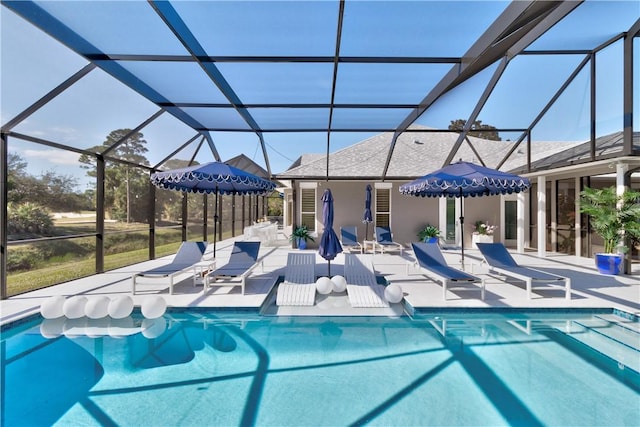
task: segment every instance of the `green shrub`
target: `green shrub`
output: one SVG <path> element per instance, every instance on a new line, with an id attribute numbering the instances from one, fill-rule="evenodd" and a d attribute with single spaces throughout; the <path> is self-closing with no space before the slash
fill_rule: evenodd
<path id="1" fill-rule="evenodd" d="M 12 248 L 8 251 L 7 262 L 7 269 L 9 272 L 24 271 L 35 269 L 37 265 L 43 262 L 45 258 L 43 253 L 35 248 L 31 247 L 26 247 L 22 248 Z"/>
<path id="2" fill-rule="evenodd" d="M 27 234 L 50 235 L 53 233 L 54 227 L 53 219 L 52 219 L 45 207 L 32 203 L 17 204 L 8 204 L 8 234 Z"/>

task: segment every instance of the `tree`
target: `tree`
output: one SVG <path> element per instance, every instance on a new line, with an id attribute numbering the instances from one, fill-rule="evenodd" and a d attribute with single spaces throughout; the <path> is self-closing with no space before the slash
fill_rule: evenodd
<path id="1" fill-rule="evenodd" d="M 8 202 L 18 204 L 33 203 L 46 208 L 51 211 L 78 211 L 92 208 L 90 201 L 83 194 L 75 192 L 79 182 L 72 175 L 61 175 L 52 170 L 45 171 L 38 177 L 29 174 L 26 169 L 28 164 L 22 157 L 15 153 L 8 153 Z"/>
<path id="2" fill-rule="evenodd" d="M 495 127 L 490 125 L 482 124 L 482 121 L 476 120 L 472 125 L 469 134 L 475 137 L 484 139 L 500 141 L 501 139 Z M 467 121 L 463 119 L 458 119 L 456 120 L 452 120 L 448 128 L 450 130 L 462 131 Z"/>
<path id="3" fill-rule="evenodd" d="M 148 186 L 149 180 L 148 173 L 144 170 L 127 163 L 122 163 L 115 161 L 105 161 L 105 209 L 112 218 L 128 222 L 135 221 L 145 222 L 148 202 Z M 101 146 L 97 146 L 89 150 L 100 153 L 111 147 L 116 146 L 109 154 L 110 157 L 145 166 L 150 165 L 144 154 L 148 151 L 145 146 L 146 142 L 142 133 L 138 132 L 131 134 L 121 144 L 114 146 L 132 131 L 128 129 L 119 129 L 111 132 Z M 87 171 L 87 175 L 93 177 L 97 176 L 96 161 L 94 157 L 82 154 L 79 160 Z"/>
<path id="4" fill-rule="evenodd" d="M 278 217 L 283 215 L 283 199 L 282 195 L 278 191 L 274 191 L 271 195 L 268 196 L 267 201 L 267 215 L 270 216 L 278 216 Z"/>
<path id="5" fill-rule="evenodd" d="M 167 220 L 171 222 L 177 222 L 181 220 L 182 216 L 182 205 L 183 193 L 175 190 L 170 190 L 156 189 L 156 221 Z M 188 211 L 190 215 L 194 212 L 202 211 L 202 196 L 196 197 L 191 193 L 189 193 L 188 202 Z M 172 159 L 163 164 L 164 170 L 171 170 L 189 167 L 189 160 Z M 193 165 L 199 164 L 196 161 Z"/>
<path id="6" fill-rule="evenodd" d="M 16 153 L 8 153 L 7 162 L 8 166 L 7 170 L 8 178 L 8 202 L 18 203 L 25 202 L 29 195 L 29 190 L 33 184 L 33 180 L 26 171 L 27 163 L 23 158 Z"/>

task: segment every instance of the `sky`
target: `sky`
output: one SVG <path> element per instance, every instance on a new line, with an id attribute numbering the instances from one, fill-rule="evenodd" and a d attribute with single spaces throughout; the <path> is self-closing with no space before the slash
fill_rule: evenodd
<path id="1" fill-rule="evenodd" d="M 121 128 L 133 128 L 158 111 L 158 107 L 97 68 L 35 114 L 12 130 L 81 149 L 101 144 L 110 131 Z M 3 124 L 87 64 L 85 60 L 4 7 L 0 6 L 1 51 L 0 62 L 0 119 Z M 511 62 L 479 117 L 484 123 L 499 127 L 527 126 L 581 60 L 582 56 L 575 55 L 553 60 L 553 67 L 546 57 L 520 56 Z M 539 140 L 586 140 L 589 136 L 589 68 L 581 73 L 534 130 L 533 137 Z M 621 75 L 621 43 L 602 52 L 597 61 L 597 77 L 604 87 L 597 93 L 598 131 L 601 135 L 621 129 L 622 113 L 620 103 L 623 81 L 609 76 Z M 442 98 L 415 123 L 427 126 L 447 128 L 453 110 L 457 118 L 466 118 L 471 112 L 477 99 L 494 71 L 494 67 L 490 67 Z M 28 162 L 30 173 L 37 174 L 46 170 L 76 177 L 82 191 L 89 181 L 77 162 L 77 154 L 11 139 L 8 151 L 17 153 Z M 282 172 L 303 153 L 325 153 L 327 148 L 327 134 L 274 134 L 264 133 L 272 173 Z M 640 17 L 640 2 L 593 2 L 588 11 L 579 13 L 558 30 L 576 36 L 563 41 L 567 49 L 584 42 L 575 31 L 577 25 L 596 25 L 604 32 L 609 21 L 638 19 L 627 15 L 637 9 Z M 142 131 L 148 143 L 147 157 L 153 166 L 175 149 L 197 133 L 165 112 L 160 118 Z M 265 163 L 258 137 L 250 133 L 211 133 L 221 158 L 225 160 L 243 153 L 264 167 Z M 336 151 L 374 135 L 362 132 L 342 134 L 332 133 L 330 151 Z M 554 33 L 533 43 L 535 48 L 544 49 L 554 45 Z M 635 42 L 636 69 L 640 69 L 640 43 Z M 202 162 L 212 161 L 210 152 L 203 152 L 196 159 Z M 192 149 L 179 153 L 178 158 L 191 158 Z M 364 8 L 366 3 L 354 2 L 352 8 Z M 640 96 L 636 95 L 636 111 L 640 110 Z M 515 139 L 518 134 L 508 134 L 503 139 Z M 345 49 L 358 49 L 345 42 Z M 636 113 L 635 129 L 640 129 Z M 171 146 L 161 144 L 167 140 L 172 141 Z M 605 32 L 599 37 L 609 37 Z"/>

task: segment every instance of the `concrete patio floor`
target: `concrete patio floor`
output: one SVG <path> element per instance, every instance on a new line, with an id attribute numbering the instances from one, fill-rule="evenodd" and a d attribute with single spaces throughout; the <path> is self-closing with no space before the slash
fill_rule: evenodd
<path id="1" fill-rule="evenodd" d="M 527 298 L 524 283 L 506 283 L 498 278 L 487 275 L 478 250 L 465 248 L 466 270 L 486 279 L 486 299 L 481 301 L 479 288 L 449 291 L 444 301 L 441 285 L 429 279 L 413 267 L 413 252 L 407 249 L 401 257 L 398 253 L 371 254 L 377 274 L 385 277 L 387 281 L 402 288 L 406 303 L 415 308 L 536 308 L 614 308 L 640 316 L 640 264 L 634 264 L 632 275 L 607 276 L 598 274 L 592 260 L 568 255 L 552 253 L 542 260 L 533 254 L 512 254 L 518 263 L 572 279 L 572 299 L 564 299 L 564 288 L 534 291 L 531 299 Z M 284 271 L 288 253 L 292 250 L 284 240 L 271 247 L 263 245 L 259 253 L 264 262 L 264 269 L 257 267 L 247 281 L 245 296 L 239 287 L 213 287 L 204 295 L 201 285 L 194 287 L 190 273 L 177 277 L 173 295 L 169 294 L 168 281 L 154 281 L 140 286 L 137 293 L 133 298 L 136 306 L 140 306 L 148 295 L 163 295 L 169 307 L 199 307 L 247 309 L 256 312 L 260 310 L 266 315 L 339 315 L 343 316 L 372 315 L 394 316 L 403 315 L 402 304 L 394 304 L 388 309 L 366 309 L 350 307 L 346 294 L 318 295 L 315 307 L 276 307 L 272 290 Z M 105 295 L 111 297 L 118 295 L 131 295 L 131 278 L 134 273 L 166 263 L 172 257 L 167 257 L 133 265 L 16 296 L 0 302 L 1 316 L 0 324 L 5 324 L 39 312 L 41 303 L 52 295 Z M 217 264 L 222 266 L 229 257 L 233 239 L 217 243 Z M 340 254 L 331 263 L 331 275 L 343 273 L 344 255 Z M 460 267 L 460 254 L 456 251 L 443 251 L 446 260 L 451 266 Z M 317 255 L 316 274 L 327 275 L 328 262 Z"/>

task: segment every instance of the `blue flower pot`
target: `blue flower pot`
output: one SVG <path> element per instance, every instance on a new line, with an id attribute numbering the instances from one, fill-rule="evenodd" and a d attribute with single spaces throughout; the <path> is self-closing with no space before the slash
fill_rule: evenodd
<path id="1" fill-rule="evenodd" d="M 623 259 L 621 255 L 617 254 L 596 253 L 595 256 L 596 266 L 598 270 L 601 274 L 610 275 L 618 275 L 620 272 L 620 267 Z"/>
<path id="2" fill-rule="evenodd" d="M 428 237 L 424 239 L 425 244 L 426 243 L 437 243 L 438 241 L 438 237 Z"/>
<path id="3" fill-rule="evenodd" d="M 298 249 L 302 250 L 306 249 L 307 245 L 307 243 L 305 239 L 301 238 L 299 238 L 297 243 Z"/>

